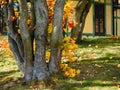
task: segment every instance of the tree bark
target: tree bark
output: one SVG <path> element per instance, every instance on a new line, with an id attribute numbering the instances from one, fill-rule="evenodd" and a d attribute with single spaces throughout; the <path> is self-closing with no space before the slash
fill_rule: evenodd
<path id="1" fill-rule="evenodd" d="M 19 52 L 16 42 L 15 43 L 14 39 L 10 38 L 12 37 L 8 35 L 8 40 L 10 48 L 14 55 L 16 60 L 16 62 L 21 73 L 22 71 L 23 75 L 25 70 L 24 67 L 24 61 Z"/>
<path id="2" fill-rule="evenodd" d="M 13 13 L 13 6 L 12 2 L 13 4 L 12 0 L 9 0 L 9 4 L 7 8 L 7 5 L 4 5 L 3 9 L 5 17 L 5 21 L 8 21 L 6 22 L 8 33 L 8 40 L 10 45 L 10 49 L 12 50 L 14 56 L 15 56 L 17 64 L 18 64 L 18 67 L 21 72 L 24 73 L 24 57 L 23 46 L 21 38 L 17 31 L 17 28 L 15 27 L 16 23 L 17 22 L 13 21 L 10 20 L 11 16 L 15 15 Z"/>
<path id="3" fill-rule="evenodd" d="M 80 43 L 82 41 L 82 37 L 83 31 L 85 25 L 85 21 L 91 6 L 91 0 L 89 0 L 86 5 L 84 9 L 83 10 L 82 15 L 80 17 L 80 21 L 79 26 L 80 24 L 78 35 L 76 41 L 76 43 Z"/>
<path id="4" fill-rule="evenodd" d="M 50 73 L 57 72 L 59 70 L 59 66 L 61 58 L 61 50 L 60 46 L 62 45 L 63 32 L 62 28 L 62 24 L 63 12 L 65 1 L 66 0 L 56 0 L 54 12 L 53 27 L 51 39 L 50 49 L 51 49 L 50 61 L 49 66 Z"/>
<path id="5" fill-rule="evenodd" d="M 33 51 L 32 43 L 29 30 L 27 25 L 28 13 L 26 13 L 27 11 L 27 4 L 26 0 L 20 0 L 19 4 L 20 3 L 19 7 L 20 5 L 19 9 L 20 7 L 20 24 L 19 25 L 21 33 L 22 40 L 24 48 L 24 55 L 25 65 L 25 69 L 24 78 L 25 82 L 27 82 L 31 80 L 32 80 L 33 74 L 33 54 L 32 49 Z"/>
<path id="6" fill-rule="evenodd" d="M 91 0 L 79 0 L 78 4 L 77 5 L 75 10 L 75 17 L 76 17 L 76 20 L 79 23 L 76 25 L 77 26 L 72 29 L 71 36 L 72 38 L 75 38 L 78 39 L 79 37 L 78 37 L 80 34 L 79 32 L 81 32 L 82 33 L 83 32 L 84 24 L 85 23 L 85 19 L 89 10 L 91 5 Z M 84 15 L 86 15 L 84 16 Z M 81 34 L 81 35 L 83 35 Z M 79 35 L 78 34 L 79 34 Z M 81 37 L 80 38 L 81 38 Z M 77 41 L 76 41 L 77 42 Z"/>
<path id="7" fill-rule="evenodd" d="M 37 78 L 38 80 L 42 80 L 50 75 L 49 74 L 49 73 L 45 58 L 46 44 L 47 33 L 48 23 L 48 10 L 46 0 L 34 0 L 35 11 L 36 21 L 36 28 L 35 32 L 36 48 L 35 56 L 34 67 L 34 78 Z"/>
<path id="8" fill-rule="evenodd" d="M 11 16 L 14 16 L 13 5 L 13 0 L 9 0 L 9 2 L 8 9 L 6 5 L 4 11 L 6 19 L 8 34 L 8 39 L 10 47 L 15 57 L 19 68 L 23 73 L 24 75 L 23 82 L 27 82 L 32 80 L 33 79 L 37 78 L 38 80 L 42 80 L 44 79 L 54 72 L 56 72 L 59 70 L 59 66 L 61 58 L 61 49 L 63 34 L 62 26 L 63 12 L 65 1 L 66 0 L 56 0 L 56 2 L 54 12 L 53 29 L 50 43 L 51 42 L 50 46 L 51 52 L 50 61 L 47 66 L 46 59 L 45 55 L 46 53 L 46 41 L 47 37 L 48 21 L 49 17 L 48 16 L 48 10 L 46 0 L 30 0 L 30 1 L 32 4 L 31 12 L 30 12 L 32 16 L 30 25 L 33 27 L 36 25 L 36 28 L 33 28 L 28 27 L 27 22 L 28 19 L 27 2 L 26 0 L 19 0 L 19 6 L 20 12 L 19 10 L 20 16 L 19 26 L 20 30 L 20 35 L 18 32 L 18 28 L 16 28 L 17 22 L 16 24 L 16 19 L 15 21 L 11 21 Z M 36 45 L 34 46 L 33 45 L 33 40 L 35 39 L 35 40 Z M 34 53 L 33 48 L 33 47 L 37 48 L 36 49 L 36 51 Z"/>

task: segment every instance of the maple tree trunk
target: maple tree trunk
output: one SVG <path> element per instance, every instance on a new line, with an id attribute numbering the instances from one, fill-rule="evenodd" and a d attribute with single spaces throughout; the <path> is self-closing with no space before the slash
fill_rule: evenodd
<path id="1" fill-rule="evenodd" d="M 50 48 L 51 46 L 50 50 L 51 48 L 51 53 L 49 67 L 50 73 L 55 72 L 57 72 L 59 69 L 59 65 L 61 58 L 61 47 L 60 47 L 62 43 L 63 34 L 62 25 L 63 12 L 65 1 L 66 0 L 56 0 L 56 2 L 54 12 L 53 27 L 51 39 L 51 43 Z"/>
<path id="2" fill-rule="evenodd" d="M 8 34 L 8 38 L 9 44 L 18 65 L 19 69 L 23 74 L 24 75 L 23 82 L 27 82 L 32 80 L 36 78 L 39 80 L 42 80 L 50 76 L 53 72 L 57 72 L 59 69 L 59 65 L 61 58 L 61 49 L 60 47 L 62 43 L 63 34 L 62 25 L 63 11 L 65 0 L 56 0 L 54 15 L 53 26 L 53 30 L 50 43 L 51 43 L 50 47 L 51 51 L 50 62 L 48 63 L 46 63 L 46 56 L 45 58 L 46 50 L 46 41 L 47 37 L 48 21 L 49 17 L 48 16 L 48 9 L 47 5 L 46 0 L 30 0 L 31 4 L 31 11 L 30 11 L 32 16 L 30 26 L 27 24 L 28 16 L 27 9 L 28 11 L 27 5 L 27 1 L 25 0 L 19 0 L 19 2 L 20 16 L 19 25 L 20 26 L 16 27 L 18 24 L 16 21 L 17 20 L 11 20 L 11 17 L 16 16 L 14 15 L 13 6 L 13 0 L 9 0 L 9 4 L 8 5 L 4 5 L 4 12 L 7 26 Z M 33 46 L 33 42 L 35 39 L 35 46 Z M 18 32 L 18 28 L 19 27 L 20 31 L 20 33 Z M 32 49 L 35 47 L 35 50 Z"/>
<path id="3" fill-rule="evenodd" d="M 27 23 L 28 18 L 28 14 L 26 13 L 27 11 L 27 1 L 25 0 L 20 0 L 20 18 L 21 16 L 20 21 L 19 27 L 21 32 L 21 36 L 24 48 L 24 58 L 25 64 L 24 62 L 25 66 L 25 70 L 24 77 L 25 82 L 30 81 L 28 80 L 32 80 L 33 74 L 33 50 L 32 52 L 33 48 L 32 50 L 33 46 L 32 48 L 32 43 L 31 39 L 30 34 Z"/>
<path id="4" fill-rule="evenodd" d="M 44 78 L 49 76 L 48 68 L 46 62 L 45 58 L 46 44 L 47 33 L 48 23 L 48 12 L 47 5 L 45 0 L 44 1 L 42 0 L 35 0 L 35 8 L 36 24 L 35 36 L 36 44 L 36 50 L 35 54 L 34 69 L 34 77 L 35 77 L 39 78 L 37 79 L 40 80 L 44 79 Z"/>

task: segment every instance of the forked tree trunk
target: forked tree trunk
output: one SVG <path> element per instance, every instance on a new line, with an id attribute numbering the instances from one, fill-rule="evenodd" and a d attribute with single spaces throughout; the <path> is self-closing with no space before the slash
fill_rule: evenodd
<path id="1" fill-rule="evenodd" d="M 24 48 L 24 54 L 25 68 L 24 79 L 26 82 L 30 80 L 32 80 L 33 74 L 33 50 L 32 52 L 33 48 L 32 50 L 33 46 L 32 48 L 32 43 L 31 39 L 30 34 L 27 23 L 28 17 L 28 13 L 26 13 L 27 11 L 27 1 L 25 0 L 20 0 L 19 4 L 20 2 L 20 18 L 21 16 L 20 21 L 19 27 L 21 32 L 20 31 L 21 35 Z"/>
<path id="2" fill-rule="evenodd" d="M 20 27 L 20 34 L 19 34 L 17 29 L 15 26 L 17 25 L 16 21 L 11 21 L 11 16 L 14 16 L 13 5 L 13 0 L 9 0 L 9 2 L 8 9 L 6 5 L 5 6 L 4 11 L 6 19 L 8 34 L 8 38 L 10 46 L 11 49 L 14 55 L 18 65 L 19 69 L 23 72 L 24 76 L 24 81 L 27 82 L 33 79 L 37 78 L 38 80 L 42 80 L 47 77 L 54 72 L 57 72 L 59 69 L 59 65 L 61 58 L 61 49 L 60 47 L 62 43 L 63 34 L 62 25 L 63 11 L 65 0 L 56 0 L 54 15 L 53 30 L 51 40 L 51 46 L 50 44 L 51 52 L 50 61 L 48 64 L 47 66 L 45 54 L 46 50 L 46 43 L 48 24 L 48 10 L 46 0 L 33 0 L 35 1 L 31 0 L 30 1 L 32 5 L 31 13 L 32 15 L 31 22 L 31 26 L 34 27 L 35 27 L 36 24 L 36 29 L 34 28 L 29 28 L 27 24 L 28 17 L 27 8 L 27 1 L 25 0 L 19 0 L 20 18 L 19 29 Z M 37 50 L 33 51 L 33 41 L 35 37 L 35 41 L 36 45 L 34 46 L 36 49 Z"/>
<path id="3" fill-rule="evenodd" d="M 50 49 L 51 49 L 50 61 L 49 66 L 50 73 L 57 72 L 59 69 L 59 65 L 61 58 L 61 47 L 60 47 L 62 43 L 63 33 L 62 26 L 63 12 L 65 1 L 66 0 L 56 0 L 54 12 L 53 27 L 51 39 Z"/>

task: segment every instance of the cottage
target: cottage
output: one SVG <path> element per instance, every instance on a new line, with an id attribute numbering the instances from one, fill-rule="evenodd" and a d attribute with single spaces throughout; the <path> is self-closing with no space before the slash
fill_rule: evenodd
<path id="1" fill-rule="evenodd" d="M 88 35 L 97 36 L 101 36 L 112 35 L 116 35 L 120 36 L 120 0 L 92 0 L 92 5 L 86 19 L 84 30 L 83 35 L 85 35 L 90 36 Z"/>

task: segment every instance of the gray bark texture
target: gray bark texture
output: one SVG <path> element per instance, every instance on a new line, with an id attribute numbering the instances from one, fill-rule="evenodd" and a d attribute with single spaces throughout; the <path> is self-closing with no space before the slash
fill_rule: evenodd
<path id="1" fill-rule="evenodd" d="M 84 29 L 85 20 L 91 6 L 91 0 L 79 0 L 79 2 L 78 2 L 75 10 L 75 14 L 76 20 L 78 23 L 76 26 L 76 27 L 73 28 L 71 33 L 71 37 L 73 38 L 77 38 L 76 42 L 81 41 L 83 29 Z"/>
<path id="2" fill-rule="evenodd" d="M 45 0 L 34 0 L 35 8 L 36 24 L 35 36 L 36 44 L 35 60 L 34 63 L 34 78 L 37 77 L 39 81 L 40 80 L 44 79 L 44 78 L 49 76 L 48 68 L 46 62 L 45 58 L 46 44 L 47 33 L 48 23 L 48 12 L 47 5 Z"/>
<path id="3" fill-rule="evenodd" d="M 83 30 L 85 25 L 85 21 L 91 6 L 91 0 L 89 0 L 85 6 L 85 8 L 84 8 L 81 16 L 80 17 L 80 23 L 79 24 L 80 26 L 78 32 L 79 30 L 78 35 L 76 41 L 76 43 L 80 43 L 82 39 Z"/>
<path id="4" fill-rule="evenodd" d="M 28 14 L 26 13 L 27 11 L 27 4 L 26 0 L 20 0 L 20 18 L 21 16 L 20 21 L 19 28 L 20 28 L 22 40 L 24 48 L 24 57 L 25 63 L 24 62 L 25 66 L 24 80 L 27 81 L 32 80 L 33 74 L 33 54 L 32 49 L 33 51 L 32 47 L 33 49 L 32 44 L 32 43 L 29 30 L 27 24 Z"/>
<path id="5" fill-rule="evenodd" d="M 66 0 L 56 0 L 56 2 L 54 12 L 53 27 L 51 39 L 51 46 L 50 44 L 51 49 L 51 53 L 49 67 L 50 73 L 57 72 L 59 69 L 59 65 L 61 58 L 61 48 L 60 47 L 62 43 L 63 33 L 62 26 L 63 12 L 65 1 Z"/>
<path id="6" fill-rule="evenodd" d="M 23 46 L 21 38 L 17 31 L 17 28 L 15 27 L 16 23 L 14 20 L 13 23 L 10 19 L 11 16 L 13 16 L 13 7 L 12 2 L 13 1 L 9 0 L 9 4 L 7 8 L 7 4 L 6 6 L 5 4 L 3 8 L 4 10 L 3 9 L 5 17 L 8 33 L 8 39 L 11 51 L 12 51 L 14 55 L 19 68 L 19 69 L 23 74 L 24 72 L 24 63 L 23 65 L 24 61 L 24 53 L 22 49 L 23 49 Z"/>
<path id="7" fill-rule="evenodd" d="M 16 27 L 16 25 L 19 24 L 15 21 L 17 20 L 11 21 L 11 16 L 14 16 L 13 5 L 13 0 L 9 0 L 9 4 L 8 5 L 4 5 L 4 11 L 7 27 L 8 32 L 8 36 L 9 44 L 17 63 L 20 70 L 23 74 L 24 75 L 23 82 L 27 82 L 37 78 L 38 80 L 42 80 L 50 76 L 53 72 L 57 72 L 59 69 L 59 65 L 61 58 L 61 49 L 60 47 L 62 43 L 63 34 L 62 26 L 63 10 L 65 2 L 65 0 L 56 0 L 55 8 L 54 11 L 53 30 L 50 43 L 51 43 L 50 47 L 51 51 L 50 62 L 48 63 L 46 63 L 46 56 L 45 58 L 46 50 L 46 41 L 47 37 L 48 21 L 49 18 L 48 13 L 48 9 L 47 5 L 46 0 L 30 0 L 31 4 L 31 11 L 30 11 L 32 16 L 30 25 L 31 25 L 32 29 L 31 27 L 30 29 L 27 23 L 28 18 L 28 13 L 27 1 L 25 0 L 19 0 L 19 10 L 20 16 L 19 25 L 18 27 Z M 18 28 L 19 27 L 20 31 L 20 33 L 18 32 Z M 34 42 L 35 40 L 35 46 L 34 47 L 33 40 Z M 35 47 L 35 52 L 32 48 Z M 33 27 L 37 26 L 34 29 Z"/>

